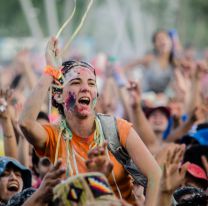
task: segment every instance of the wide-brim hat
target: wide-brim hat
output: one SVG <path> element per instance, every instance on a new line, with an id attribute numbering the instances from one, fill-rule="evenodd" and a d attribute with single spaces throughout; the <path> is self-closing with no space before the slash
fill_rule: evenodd
<path id="1" fill-rule="evenodd" d="M 8 167 L 11 167 L 16 168 L 21 172 L 23 181 L 23 189 L 30 187 L 31 187 L 32 178 L 31 171 L 19 162 L 16 160 L 10 157 L 9 157 L 4 156 L 0 157 L 0 177 Z"/>

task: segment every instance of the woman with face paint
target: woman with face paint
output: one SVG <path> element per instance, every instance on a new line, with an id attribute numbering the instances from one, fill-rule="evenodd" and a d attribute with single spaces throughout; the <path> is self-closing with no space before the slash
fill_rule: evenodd
<path id="1" fill-rule="evenodd" d="M 96 82 L 96 77 L 94 68 L 85 62 L 67 61 L 61 65 L 60 53 L 57 46 L 57 40 L 53 38 L 49 41 L 46 51 L 46 59 L 47 65 L 42 76 L 26 102 L 20 120 L 20 125 L 29 142 L 34 145 L 37 153 L 41 156 L 47 156 L 55 164 L 58 158 L 62 158 L 63 165 L 66 169 L 66 177 L 89 171 L 86 162 L 89 156 L 88 154 L 91 149 L 102 148 L 104 141 L 102 130 L 102 126 L 99 121 L 94 110 L 98 96 Z M 145 206 L 153 206 L 157 204 L 161 171 L 158 165 L 138 135 L 132 127 L 132 124 L 122 119 L 116 120 L 121 145 L 125 148 L 136 165 L 148 179 Z M 116 159 L 110 151 L 105 147 L 105 152 L 101 152 L 102 156 L 104 153 L 112 161 L 114 166 L 112 172 L 108 177 L 108 179 L 114 191 L 120 197 L 135 205 L 135 198 L 133 194 L 129 176 L 120 163 Z M 52 102 L 53 106 L 57 107 L 62 117 L 60 125 L 56 125 L 48 124 L 42 125 L 36 121 L 37 116 L 41 108 L 41 106 L 51 85 L 52 85 Z M 100 154 L 101 149 L 96 152 Z M 92 164 L 88 160 L 88 165 Z"/>

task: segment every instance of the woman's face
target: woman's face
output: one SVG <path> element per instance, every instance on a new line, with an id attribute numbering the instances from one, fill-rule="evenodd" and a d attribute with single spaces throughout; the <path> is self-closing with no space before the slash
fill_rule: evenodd
<path id="1" fill-rule="evenodd" d="M 170 38 L 166 32 L 159 32 L 158 34 L 157 32 L 154 43 L 155 48 L 160 54 L 170 52 L 172 47 L 172 43 Z"/>
<path id="2" fill-rule="evenodd" d="M 81 118 L 84 118 L 88 116 L 93 113 L 94 113 L 94 108 L 96 104 L 97 100 L 97 93 L 96 78 L 94 74 L 90 69 L 83 67 L 80 66 L 72 69 L 67 73 L 65 79 L 66 79 L 66 83 L 63 90 L 64 111 L 66 113 L 70 112 Z"/>
<path id="3" fill-rule="evenodd" d="M 21 192 L 23 188 L 23 181 L 21 173 L 18 169 L 10 167 L 8 167 L 3 173 L 0 178 L 0 200 L 7 202 L 9 199 L 17 193 Z"/>

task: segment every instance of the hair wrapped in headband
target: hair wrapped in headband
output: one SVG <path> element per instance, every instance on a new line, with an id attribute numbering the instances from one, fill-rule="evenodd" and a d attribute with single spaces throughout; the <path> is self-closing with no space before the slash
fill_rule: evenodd
<path id="1" fill-rule="evenodd" d="M 66 83 L 66 78 L 65 80 L 66 75 L 70 70 L 75 68 L 78 67 L 83 67 L 92 71 L 95 76 L 96 76 L 95 68 L 87 62 L 81 61 L 70 60 L 62 63 L 62 67 L 61 71 L 62 75 L 58 79 L 54 79 L 52 86 L 51 95 L 52 105 L 58 109 L 60 114 L 63 115 L 64 115 L 64 110 L 62 104 L 59 103 L 55 97 L 55 95 L 61 94 L 65 83 Z"/>

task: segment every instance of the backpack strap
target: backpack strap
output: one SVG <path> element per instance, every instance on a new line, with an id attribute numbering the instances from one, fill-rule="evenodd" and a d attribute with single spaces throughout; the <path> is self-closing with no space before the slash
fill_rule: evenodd
<path id="1" fill-rule="evenodd" d="M 136 184 L 142 185 L 142 186 L 146 187 L 147 181 L 146 177 L 142 174 L 133 162 L 130 157 L 128 153 L 125 148 L 121 145 L 119 136 L 118 131 L 117 125 L 116 118 L 110 115 L 103 114 L 97 113 L 97 117 L 99 118 L 102 128 L 104 136 L 104 137 L 108 142 L 108 148 L 115 157 L 117 160 L 117 161 L 121 163 L 125 169 L 133 178 Z"/>
<path id="2" fill-rule="evenodd" d="M 127 160 L 131 159 L 130 158 L 125 148 L 124 149 L 120 143 L 116 120 L 114 116 L 98 113 L 97 115 L 99 119 L 102 126 L 104 137 L 108 142 L 108 148 L 116 158 L 121 164 L 125 164 Z"/>

